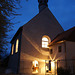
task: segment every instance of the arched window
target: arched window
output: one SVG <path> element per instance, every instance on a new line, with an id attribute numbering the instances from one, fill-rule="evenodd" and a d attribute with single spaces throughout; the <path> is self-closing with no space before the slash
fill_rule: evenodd
<path id="1" fill-rule="evenodd" d="M 43 36 L 42 39 L 42 47 L 44 48 L 48 48 L 48 45 L 51 41 L 49 37 L 47 36 Z"/>
<path id="2" fill-rule="evenodd" d="M 18 52 L 18 48 L 19 40 L 17 38 L 16 43 L 16 48 L 15 52 L 17 53 Z"/>

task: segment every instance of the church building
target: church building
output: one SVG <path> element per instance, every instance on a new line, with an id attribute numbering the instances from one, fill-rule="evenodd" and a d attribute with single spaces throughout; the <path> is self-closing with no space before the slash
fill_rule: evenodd
<path id="1" fill-rule="evenodd" d="M 14 36 L 11 41 L 11 52 L 9 61 L 8 66 L 12 71 L 12 72 L 16 74 L 18 73 L 26 75 L 52 75 L 50 74 L 55 75 L 57 75 L 57 68 L 61 66 L 61 67 L 66 68 L 68 66 L 69 68 L 68 64 L 70 64 L 71 66 L 71 64 L 67 62 L 62 62 L 65 61 L 68 59 L 68 60 L 72 58 L 74 59 L 75 47 L 75 27 L 67 31 L 64 31 L 63 29 L 55 17 L 51 12 L 48 7 L 48 0 L 38 0 L 39 4 L 39 13 L 29 21 L 29 22 L 25 24 L 21 27 L 20 27 Z M 65 53 L 68 52 L 67 54 Z"/>

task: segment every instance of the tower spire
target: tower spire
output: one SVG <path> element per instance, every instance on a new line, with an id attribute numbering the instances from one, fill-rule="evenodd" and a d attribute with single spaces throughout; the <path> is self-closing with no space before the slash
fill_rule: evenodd
<path id="1" fill-rule="evenodd" d="M 39 12 L 41 12 L 44 8 L 48 7 L 47 2 L 49 1 L 47 0 L 38 0 L 39 4 Z"/>

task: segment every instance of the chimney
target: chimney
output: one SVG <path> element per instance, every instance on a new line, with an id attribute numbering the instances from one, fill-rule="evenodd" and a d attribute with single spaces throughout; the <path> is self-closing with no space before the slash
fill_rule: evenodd
<path id="1" fill-rule="evenodd" d="M 47 4 L 48 0 L 38 0 L 39 4 L 39 12 L 40 12 L 47 7 L 49 6 Z"/>

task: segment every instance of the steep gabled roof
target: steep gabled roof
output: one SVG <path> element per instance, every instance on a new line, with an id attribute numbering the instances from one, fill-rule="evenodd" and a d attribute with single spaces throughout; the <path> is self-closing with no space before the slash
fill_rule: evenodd
<path id="1" fill-rule="evenodd" d="M 75 42 L 75 27 L 74 27 L 70 29 L 61 33 L 56 36 L 50 44 L 51 45 L 54 43 L 65 40 L 67 41 L 71 41 Z"/>
<path id="2" fill-rule="evenodd" d="M 29 33 L 28 33 L 30 35 L 30 33 L 32 34 L 33 33 L 34 34 L 35 33 L 35 35 L 38 34 L 40 32 L 40 35 L 41 33 L 44 33 L 41 35 L 42 37 L 43 35 L 49 35 L 49 37 L 53 40 L 54 37 L 57 36 L 57 34 L 58 34 L 64 31 L 63 29 L 55 17 L 48 8 L 47 6 L 44 10 L 37 14 L 35 17 L 32 18 L 30 21 L 23 25 L 22 28 L 19 28 L 19 29 L 11 41 L 11 43 L 16 37 L 18 33 L 21 31 L 22 28 L 23 28 L 24 31 L 25 31 L 24 33 L 26 32 L 27 33 L 26 31 L 28 31 Z M 31 32 L 33 32 L 31 33 Z M 29 31 L 30 31 L 30 32 Z M 36 37 L 37 37 L 37 36 Z"/>
<path id="3" fill-rule="evenodd" d="M 40 12 L 29 21 L 25 24 L 22 26 L 30 26 L 31 23 L 32 25 L 37 22 L 35 21 L 38 21 L 40 25 L 42 20 L 43 22 L 42 24 L 47 23 L 45 22 L 50 22 L 47 24 L 51 25 L 53 24 L 58 27 L 57 28 L 61 27 L 59 28 L 63 31 L 64 31 L 62 27 L 59 23 L 55 17 L 49 9 L 47 6 L 45 9 Z M 46 18 L 45 21 L 43 21 L 44 19 L 45 18 Z M 47 20 L 48 20 L 49 21 L 47 21 Z M 46 26 L 46 25 L 45 24 L 45 26 Z"/>
<path id="4" fill-rule="evenodd" d="M 28 22 L 24 25 L 23 26 L 24 34 L 25 32 L 28 33 L 26 31 L 30 32 L 28 31 L 30 31 L 31 35 L 33 33 L 34 35 L 35 33 L 34 37 L 36 35 L 37 38 L 38 35 L 35 34 L 39 34 L 38 33 L 42 36 L 44 35 L 48 35 L 51 39 L 52 40 L 53 40 L 55 36 L 56 36 L 60 33 L 64 31 L 63 29 L 55 17 L 52 13 L 48 8 L 46 8 L 34 17 Z M 29 33 L 28 34 L 30 35 Z"/>

